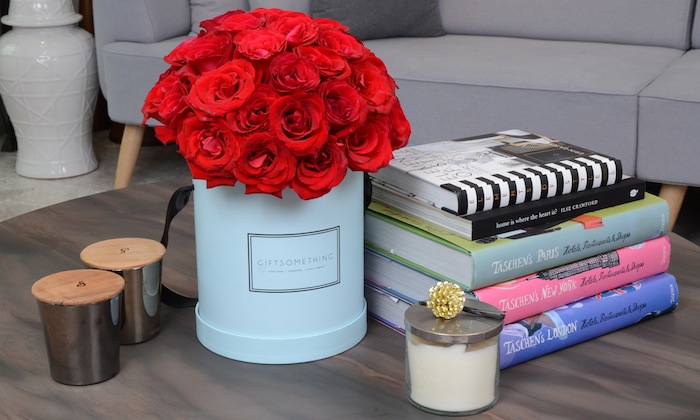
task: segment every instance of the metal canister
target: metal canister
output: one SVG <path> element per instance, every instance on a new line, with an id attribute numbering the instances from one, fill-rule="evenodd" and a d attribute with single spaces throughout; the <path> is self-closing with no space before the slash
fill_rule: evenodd
<path id="1" fill-rule="evenodd" d="M 152 338 L 160 332 L 161 280 L 162 262 L 166 249 L 160 242 L 143 238 L 118 238 L 98 242 L 88 246 L 81 251 L 80 258 L 87 267 L 92 268 L 106 270 L 119 274 L 125 281 L 122 317 L 122 322 L 120 328 L 120 338 L 121 344 L 133 344 L 143 342 Z"/>
<path id="2" fill-rule="evenodd" d="M 37 300 L 41 320 L 43 325 L 51 375 L 57 382 L 72 385 L 87 385 L 105 381 L 115 376 L 119 371 L 119 329 L 121 297 L 125 282 L 121 276 L 105 271 L 84 269 L 60 272 L 42 278 L 33 285 L 32 292 Z"/>

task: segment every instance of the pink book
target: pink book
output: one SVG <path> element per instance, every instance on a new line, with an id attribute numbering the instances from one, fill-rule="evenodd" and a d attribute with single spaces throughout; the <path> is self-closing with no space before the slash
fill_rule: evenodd
<path id="1" fill-rule="evenodd" d="M 666 235 L 640 243 L 560 266 L 480 289 L 471 292 L 476 299 L 492 304 L 506 313 L 504 322 L 508 324 L 611 289 L 666 271 L 670 261 L 670 240 Z"/>

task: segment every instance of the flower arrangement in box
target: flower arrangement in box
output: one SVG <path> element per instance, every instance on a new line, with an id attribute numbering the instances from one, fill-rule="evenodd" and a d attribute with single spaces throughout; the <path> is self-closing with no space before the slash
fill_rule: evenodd
<path id="1" fill-rule="evenodd" d="M 195 179 L 205 179 L 208 187 L 244 183 L 246 193 L 266 193 L 281 197 L 283 189 L 292 188 L 301 199 L 313 199 L 324 195 L 343 180 L 348 170 L 374 172 L 387 165 L 393 156 L 392 151 L 407 144 L 411 129 L 395 94 L 397 87 L 383 63 L 343 26 L 335 20 L 311 17 L 303 13 L 276 9 L 256 9 L 249 12 L 231 11 L 201 23 L 202 30 L 196 37 L 185 40 L 164 59 L 170 66 L 148 94 L 143 107 L 144 123 L 152 118 L 164 125 L 155 127 L 157 137 L 164 143 L 176 142 Z"/>

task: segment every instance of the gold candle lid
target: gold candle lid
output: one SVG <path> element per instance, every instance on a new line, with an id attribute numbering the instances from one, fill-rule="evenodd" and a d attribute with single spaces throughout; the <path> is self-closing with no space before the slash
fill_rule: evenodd
<path id="1" fill-rule="evenodd" d="M 429 299 L 411 306 L 405 313 L 405 320 L 406 332 L 433 342 L 444 343 L 476 343 L 498 335 L 503 327 L 504 314 L 493 305 L 475 300 L 465 298 L 465 293 L 458 285 L 447 282 L 439 282 L 429 290 Z"/>

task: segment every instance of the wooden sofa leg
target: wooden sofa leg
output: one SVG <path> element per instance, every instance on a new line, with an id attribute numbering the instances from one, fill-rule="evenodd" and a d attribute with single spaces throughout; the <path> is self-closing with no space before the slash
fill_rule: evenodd
<path id="1" fill-rule="evenodd" d="M 668 202 L 670 215 L 669 220 L 669 232 L 672 231 L 680 211 L 688 187 L 684 185 L 663 184 L 660 189 L 659 196 Z"/>
<path id="2" fill-rule="evenodd" d="M 143 139 L 145 130 L 145 126 L 127 124 L 124 128 L 120 148 L 115 179 L 115 189 L 118 189 L 127 187 L 131 179 L 141 146 Z"/>

